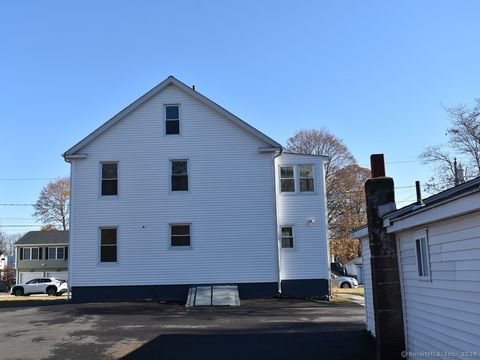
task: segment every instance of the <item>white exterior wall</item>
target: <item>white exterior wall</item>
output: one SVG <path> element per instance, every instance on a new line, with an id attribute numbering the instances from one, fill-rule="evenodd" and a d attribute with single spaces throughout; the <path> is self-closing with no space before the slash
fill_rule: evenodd
<path id="1" fill-rule="evenodd" d="M 259 154 L 258 148 L 269 146 L 172 84 L 127 116 L 80 151 L 89 157 L 82 160 L 73 160 L 72 173 L 72 212 L 70 252 L 70 286 L 188 284 L 201 283 L 277 282 L 277 239 L 276 235 L 273 167 L 272 154 Z M 99 227 L 118 227 L 118 263 L 99 263 Z M 100 197 L 100 165 L 101 161 L 118 161 L 118 197 Z M 189 159 L 189 192 L 170 192 L 170 163 L 171 159 Z M 191 223 L 191 248 L 170 248 L 169 223 Z M 180 104 L 180 135 L 164 135 L 164 104 Z M 313 250 L 323 251 L 324 242 Z M 306 271 L 301 270 L 291 275 L 299 276 Z M 317 219 L 322 214 L 318 208 Z"/>
<path id="2" fill-rule="evenodd" d="M 281 275 L 281 280 L 308 279 L 329 279 L 329 263 L 327 229 L 327 214 L 324 183 L 324 164 L 325 158 L 315 156 L 297 155 L 284 153 L 274 161 L 278 179 L 281 165 L 314 165 L 314 171 L 315 191 L 311 193 L 299 193 L 298 181 L 296 181 L 296 193 L 280 193 L 279 180 L 276 187 L 278 215 L 278 226 L 294 225 L 294 249 L 281 249 L 280 255 Z M 309 224 L 308 219 L 315 219 L 315 224 Z"/>
<path id="3" fill-rule="evenodd" d="M 402 294 L 404 302 L 404 313 L 406 328 L 407 350 L 411 352 L 440 351 L 441 357 L 430 357 L 431 359 L 472 358 L 480 358 L 480 212 L 479 212 L 431 224 L 427 227 L 430 256 L 431 280 L 419 280 L 417 271 L 414 237 L 415 233 L 422 228 L 397 233 L 397 245 L 399 249 L 401 272 L 403 283 Z M 476 352 L 476 357 L 469 353 L 461 357 L 462 352 Z M 445 352 L 454 353 L 458 356 L 445 356 Z"/>
<path id="4" fill-rule="evenodd" d="M 365 307 L 366 323 L 367 330 L 371 332 L 375 337 L 375 322 L 373 301 L 372 282 L 371 265 L 370 254 L 369 241 L 368 236 L 360 239 L 361 243 L 362 265 L 364 285 Z"/>

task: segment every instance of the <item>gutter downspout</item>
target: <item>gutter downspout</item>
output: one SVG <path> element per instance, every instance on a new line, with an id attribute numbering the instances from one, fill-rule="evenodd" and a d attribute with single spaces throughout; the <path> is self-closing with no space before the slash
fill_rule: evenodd
<path id="1" fill-rule="evenodd" d="M 277 189 L 277 179 L 276 172 L 275 159 L 282 155 L 283 151 L 283 148 L 280 148 L 279 152 L 274 154 L 272 158 L 273 178 L 273 190 L 274 194 L 273 198 L 274 202 L 274 210 L 275 230 L 277 246 L 276 245 L 277 251 L 277 263 L 278 285 L 278 293 L 280 294 L 282 293 L 281 282 L 281 257 L 280 240 L 278 218 L 278 214 Z"/>
<path id="2" fill-rule="evenodd" d="M 68 280 L 67 284 L 68 288 L 67 297 L 68 300 L 72 300 L 72 291 L 71 293 L 72 285 L 72 277 L 73 271 L 72 265 L 73 261 L 72 260 L 73 247 L 72 236 L 73 238 L 72 231 L 72 225 L 74 217 L 72 213 L 73 205 L 73 191 L 74 162 L 71 161 L 75 158 L 70 158 L 64 157 L 65 162 L 70 163 L 70 199 L 69 218 L 68 231 L 69 229 L 68 238 L 68 252 L 69 250 L 68 259 Z"/>

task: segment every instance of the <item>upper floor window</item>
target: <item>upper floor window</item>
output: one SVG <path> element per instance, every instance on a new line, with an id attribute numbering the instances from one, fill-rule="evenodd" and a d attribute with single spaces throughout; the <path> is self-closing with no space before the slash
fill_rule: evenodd
<path id="1" fill-rule="evenodd" d="M 415 245 L 417 264 L 417 270 L 419 278 L 429 278 L 430 276 L 429 252 L 428 247 L 427 236 L 426 232 L 415 238 Z"/>
<path id="2" fill-rule="evenodd" d="M 281 188 L 281 192 L 295 192 L 295 186 L 294 167 L 292 166 L 286 166 L 284 167 L 280 167 L 280 176 Z"/>
<path id="3" fill-rule="evenodd" d="M 63 247 L 48 247 L 46 251 L 46 259 L 55 260 L 62 260 L 66 258 L 65 255 L 65 248 Z"/>
<path id="4" fill-rule="evenodd" d="M 166 105 L 165 108 L 165 123 L 166 135 L 177 134 L 179 134 L 180 127 L 179 126 L 180 117 L 179 116 L 179 106 L 177 105 Z"/>
<path id="5" fill-rule="evenodd" d="M 171 160 L 171 191 L 188 191 L 188 160 Z"/>
<path id="6" fill-rule="evenodd" d="M 313 166 L 311 165 L 299 165 L 300 192 L 313 192 L 314 190 L 314 183 Z"/>
<path id="7" fill-rule="evenodd" d="M 109 196 L 118 194 L 118 174 L 117 169 L 119 164 L 115 162 L 110 162 L 108 163 L 101 163 L 102 169 L 101 194 L 103 196 Z"/>
<path id="8" fill-rule="evenodd" d="M 38 260 L 42 259 L 41 248 L 37 247 L 26 247 L 20 249 L 20 260 Z"/>
<path id="9" fill-rule="evenodd" d="M 282 226 L 281 229 L 281 244 L 282 248 L 293 248 L 294 246 L 294 238 L 293 227 L 291 226 Z"/>
<path id="10" fill-rule="evenodd" d="M 171 245 L 172 247 L 183 246 L 190 246 L 191 243 L 190 238 L 190 225 L 188 224 L 171 224 L 170 226 L 171 240 Z"/>
<path id="11" fill-rule="evenodd" d="M 100 262 L 117 262 L 117 228 L 100 228 Z"/>

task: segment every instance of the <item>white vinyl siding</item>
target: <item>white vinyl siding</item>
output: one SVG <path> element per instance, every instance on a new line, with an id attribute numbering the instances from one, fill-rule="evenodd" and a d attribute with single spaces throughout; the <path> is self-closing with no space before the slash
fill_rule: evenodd
<path id="1" fill-rule="evenodd" d="M 294 227 L 294 249 L 282 249 L 287 251 L 281 251 L 280 258 L 282 280 L 309 279 L 329 279 L 329 267 L 327 231 L 325 198 L 323 176 L 324 172 L 323 157 L 297 155 L 285 153 L 276 159 L 277 176 L 280 177 L 280 168 L 286 166 L 293 166 L 295 170 L 298 184 L 298 169 L 303 165 L 309 165 L 313 167 L 315 192 L 302 193 L 296 184 L 297 193 L 285 193 L 280 191 L 281 182 L 277 180 L 277 187 L 276 192 L 277 196 L 278 224 L 287 224 Z"/>
<path id="2" fill-rule="evenodd" d="M 407 341 L 407 350 L 413 352 L 432 351 L 460 353 L 470 351 L 477 352 L 477 356 L 467 358 L 480 358 L 480 213 L 460 216 L 449 220 L 438 222 L 428 226 L 428 249 L 430 256 L 430 281 L 423 281 L 419 278 L 416 257 L 415 240 L 419 238 L 415 230 L 397 233 L 397 243 L 399 248 L 402 280 Z"/>
<path id="3" fill-rule="evenodd" d="M 366 237 L 361 239 L 362 266 L 364 286 L 365 306 L 366 324 L 367 330 L 371 332 L 375 337 L 375 322 L 373 302 L 372 281 L 370 254 L 369 241 L 368 237 Z"/>
<path id="4" fill-rule="evenodd" d="M 269 146 L 172 84 L 116 124 L 80 151 L 89 157 L 83 160 L 74 160 L 73 173 L 73 222 L 71 226 L 72 237 L 69 256 L 71 268 L 70 283 L 76 286 L 126 285 L 153 285 L 215 283 L 277 282 L 277 226 L 275 219 L 272 154 L 261 154 L 257 149 Z M 107 266 L 99 262 L 93 251 L 99 248 L 98 228 L 107 224 L 117 224 L 121 230 L 117 257 L 120 261 L 114 266 Z M 106 159 L 114 159 L 121 164 L 121 180 L 118 184 L 118 197 L 98 197 L 98 164 Z M 186 251 L 175 251 L 171 249 L 169 225 L 187 220 L 191 223 L 192 250 Z M 188 159 L 189 191 L 172 194 L 170 186 L 170 168 L 172 159 Z M 161 121 L 165 104 L 181 104 L 181 136 L 165 136 L 165 121 Z"/>

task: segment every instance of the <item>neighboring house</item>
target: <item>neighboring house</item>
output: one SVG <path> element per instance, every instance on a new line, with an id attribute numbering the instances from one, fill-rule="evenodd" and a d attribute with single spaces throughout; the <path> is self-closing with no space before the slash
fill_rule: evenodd
<path id="1" fill-rule="evenodd" d="M 480 177 L 423 200 L 392 212 L 384 216 L 384 226 L 388 233 L 395 234 L 401 284 L 404 319 L 404 328 L 407 352 L 418 353 L 432 352 L 424 358 L 480 358 Z M 352 233 L 352 237 L 361 239 L 365 278 L 370 280 L 370 284 L 365 281 L 367 324 L 367 328 L 374 333 L 374 323 L 371 280 L 370 269 L 365 265 L 370 264 L 368 229 L 364 227 Z"/>
<path id="2" fill-rule="evenodd" d="M 70 284 L 73 299 L 79 301 L 135 299 L 186 299 L 189 286 L 199 284 L 237 284 L 241 297 L 273 296 L 279 292 L 291 296 L 323 296 L 328 294 L 329 269 L 324 177 L 324 165 L 328 157 L 284 153 L 281 145 L 173 77 L 168 78 L 123 110 L 65 153 L 65 160 L 71 163 Z"/>
<path id="3" fill-rule="evenodd" d="M 17 265 L 16 284 L 24 283 L 32 279 L 39 277 L 53 277 L 64 280 L 68 280 L 68 231 L 31 231 L 26 234 L 15 243 L 16 263 Z"/>
<path id="4" fill-rule="evenodd" d="M 344 266 L 347 273 L 347 275 L 352 276 L 356 278 L 359 284 L 363 284 L 364 283 L 363 278 L 362 261 L 362 257 L 357 257 L 353 259 L 352 259 L 346 263 L 345 264 Z"/>
<path id="5" fill-rule="evenodd" d="M 5 267 L 8 266 L 15 268 L 15 258 L 14 256 L 10 256 L 3 254 L 1 254 L 0 257 L 0 274 L 2 274 Z"/>

